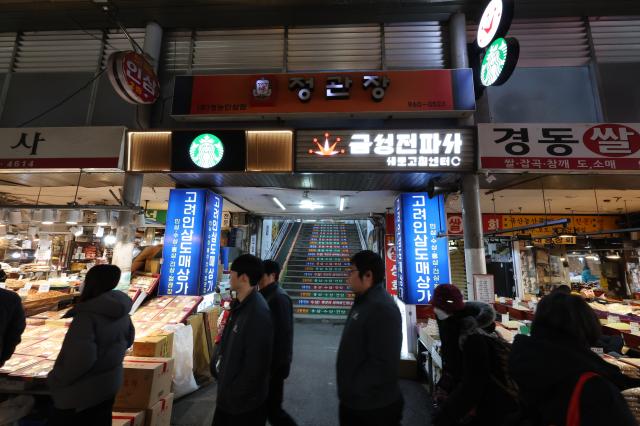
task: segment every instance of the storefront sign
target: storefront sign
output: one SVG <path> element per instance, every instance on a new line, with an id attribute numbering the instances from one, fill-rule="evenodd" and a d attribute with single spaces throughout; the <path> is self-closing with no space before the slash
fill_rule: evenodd
<path id="1" fill-rule="evenodd" d="M 474 301 L 481 302 L 489 304 L 493 304 L 495 300 L 494 280 L 494 276 L 490 274 L 474 274 L 473 279 Z"/>
<path id="2" fill-rule="evenodd" d="M 518 61 L 519 55 L 519 42 L 514 38 L 498 38 L 490 44 L 482 60 L 480 71 L 480 80 L 483 86 L 495 86 L 500 85 L 506 82 L 514 71 Z"/>
<path id="3" fill-rule="evenodd" d="M 478 124 L 478 131 L 481 168 L 485 170 L 515 172 L 530 171 L 559 173 L 566 172 L 610 173 L 621 172 L 640 172 L 640 124 Z"/>
<path id="4" fill-rule="evenodd" d="M 398 294 L 400 299 L 408 304 L 425 304 L 429 302 L 432 296 L 434 288 L 439 284 L 450 283 L 450 275 L 448 245 L 448 238 L 437 236 L 446 232 L 446 220 L 444 196 L 440 195 L 430 199 L 426 193 L 406 193 L 397 197 L 395 202 L 396 238 L 396 256 L 398 272 Z"/>
<path id="5" fill-rule="evenodd" d="M 537 224 L 549 221 L 567 218 L 570 219 L 568 227 L 571 231 L 578 233 L 584 233 L 615 229 L 620 228 L 616 223 L 620 220 L 620 216 L 610 215 L 558 215 L 514 214 L 482 214 L 483 228 L 483 232 L 487 233 L 501 229 L 506 229 Z M 462 213 L 447 213 L 448 231 L 448 235 L 463 235 Z M 558 230 L 563 229 L 562 225 L 539 228 L 517 232 L 523 234 L 529 234 L 533 237 L 541 237 L 551 235 Z"/>
<path id="6" fill-rule="evenodd" d="M 171 170 L 182 172 L 227 171 L 245 171 L 246 165 L 246 132 L 242 130 L 191 130 L 185 131 L 177 130 L 172 132 L 171 139 L 171 150 L 172 154 L 171 163 Z"/>
<path id="7" fill-rule="evenodd" d="M 123 143 L 126 129 L 122 127 L 46 127 L 42 128 L 0 128 L 0 170 L 41 169 L 83 169 L 122 170 L 122 159 Z"/>
<path id="8" fill-rule="evenodd" d="M 122 99 L 131 104 L 153 104 L 158 98 L 160 94 L 160 84 L 152 65 L 141 54 L 131 51 L 119 51 L 111 54 L 108 61 L 107 71 L 110 80 L 114 89 Z"/>
<path id="9" fill-rule="evenodd" d="M 473 171 L 474 159 L 473 132 L 468 129 L 430 129 L 424 130 L 336 130 L 319 131 L 303 130 L 296 132 L 296 169 L 301 172 L 312 171 L 435 171 Z"/>
<path id="10" fill-rule="evenodd" d="M 385 248 L 386 280 L 387 292 L 392 295 L 397 295 L 397 275 L 396 256 L 396 252 L 395 235 L 391 234 L 385 234 Z"/>
<path id="11" fill-rule="evenodd" d="M 207 190 L 206 199 L 205 228 L 204 255 L 202 271 L 202 278 L 200 293 L 202 295 L 211 293 L 215 290 L 218 274 L 218 266 L 220 254 L 220 243 L 222 224 L 222 218 L 223 198 L 219 195 Z"/>
<path id="12" fill-rule="evenodd" d="M 275 119 L 282 116 L 308 116 L 346 113 L 361 116 L 411 116 L 420 117 L 449 112 L 452 117 L 475 109 L 472 71 L 468 69 L 436 70 L 369 72 L 309 73 L 258 75 L 208 75 L 176 77 L 172 115 L 184 117 L 220 119 L 254 117 Z"/>
<path id="13" fill-rule="evenodd" d="M 575 245 L 577 240 L 577 236 L 565 236 L 563 237 L 557 237 L 545 238 L 539 239 L 541 238 L 534 239 L 534 244 L 545 245 Z"/>
<path id="14" fill-rule="evenodd" d="M 210 293 L 215 289 L 220 248 L 220 235 L 222 216 L 222 197 L 210 191 L 203 189 L 171 189 L 163 249 L 163 260 L 159 288 L 159 295 L 202 295 Z"/>
<path id="15" fill-rule="evenodd" d="M 476 40 L 478 47 L 483 48 L 487 47 L 496 37 L 503 37 L 509 30 L 513 17 L 514 4 L 513 0 L 490 0 L 484 10 L 478 27 Z"/>

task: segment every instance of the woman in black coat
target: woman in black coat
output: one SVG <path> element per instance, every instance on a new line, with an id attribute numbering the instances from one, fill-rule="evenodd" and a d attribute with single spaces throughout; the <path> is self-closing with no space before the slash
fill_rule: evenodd
<path id="1" fill-rule="evenodd" d="M 581 297 L 563 293 L 555 292 L 542 299 L 537 308 L 530 336 L 518 335 L 514 341 L 508 371 L 518 385 L 522 402 L 522 417 L 517 424 L 522 424 L 525 419 L 530 425 L 565 425 L 572 395 L 581 376 L 585 373 L 597 374 L 585 381 L 579 399 L 580 426 L 599 426 L 603 425 L 632 426 L 638 425 L 619 391 L 640 385 L 638 382 L 623 375 L 618 368 L 606 362 L 590 349 L 597 343 L 601 330 L 600 324 L 594 312 Z"/>

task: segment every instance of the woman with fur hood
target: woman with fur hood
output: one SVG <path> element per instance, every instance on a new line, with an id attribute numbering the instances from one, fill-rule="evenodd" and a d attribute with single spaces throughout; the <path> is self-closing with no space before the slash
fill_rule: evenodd
<path id="1" fill-rule="evenodd" d="M 478 302 L 463 302 L 461 292 L 454 285 L 440 285 L 435 289 L 432 301 L 439 325 L 445 374 L 449 375 L 449 385 L 448 394 L 437 410 L 434 419 L 434 426 L 445 426 L 462 424 L 469 425 L 502 425 L 509 414 L 517 410 L 517 388 L 507 375 L 507 365 L 509 353 L 508 344 L 495 333 L 495 311 L 490 305 Z"/>

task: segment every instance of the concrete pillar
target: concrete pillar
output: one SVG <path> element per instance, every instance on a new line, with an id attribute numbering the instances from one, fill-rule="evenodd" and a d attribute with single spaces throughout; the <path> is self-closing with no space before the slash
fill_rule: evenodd
<path id="1" fill-rule="evenodd" d="M 143 45 L 143 50 L 148 61 L 152 64 L 157 75 L 160 60 L 163 32 L 162 27 L 155 22 L 149 22 L 146 27 L 144 44 Z M 137 118 L 136 123 L 143 129 L 151 129 L 152 105 L 138 105 L 136 109 Z"/>
<path id="2" fill-rule="evenodd" d="M 473 274 L 486 274 L 486 266 L 483 236 L 482 219 L 480 203 L 480 195 L 478 175 L 474 174 L 468 174 L 463 176 L 462 183 L 462 207 L 466 272 L 468 296 L 469 301 L 473 299 Z"/>
<path id="3" fill-rule="evenodd" d="M 464 13 L 455 13 L 450 20 L 450 33 L 452 68 L 469 68 L 469 63 L 467 50 L 466 31 L 466 19 Z"/>

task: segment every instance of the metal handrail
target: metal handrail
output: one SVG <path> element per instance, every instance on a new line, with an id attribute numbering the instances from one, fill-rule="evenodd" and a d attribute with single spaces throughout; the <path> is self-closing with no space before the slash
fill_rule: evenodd
<path id="1" fill-rule="evenodd" d="M 267 259 L 271 259 L 276 251 L 279 250 L 282 241 L 285 237 L 289 230 L 289 228 L 293 222 L 293 221 L 286 220 L 280 229 L 277 236 L 275 241 L 270 246 L 266 256 L 263 258 Z"/>

